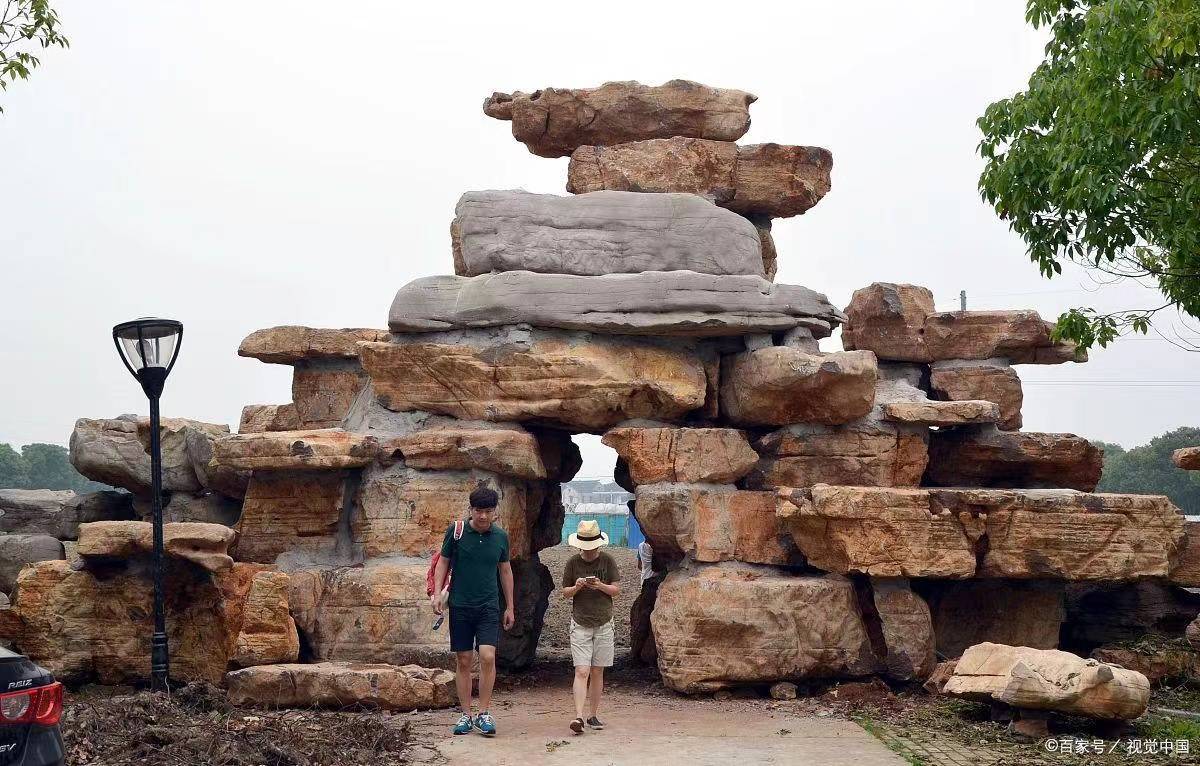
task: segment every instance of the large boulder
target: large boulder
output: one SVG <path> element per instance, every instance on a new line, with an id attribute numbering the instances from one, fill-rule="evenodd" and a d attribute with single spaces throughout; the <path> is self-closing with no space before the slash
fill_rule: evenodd
<path id="1" fill-rule="evenodd" d="M 163 524 L 163 549 L 164 555 L 190 562 L 210 572 L 217 572 L 231 568 L 234 562 L 227 552 L 236 535 L 232 529 L 216 524 L 181 522 Z M 86 560 L 109 561 L 151 557 L 154 551 L 153 524 L 139 521 L 103 521 L 80 525 L 76 554 Z"/>
<path id="2" fill-rule="evenodd" d="M 766 144 L 739 146 L 733 143 L 691 138 L 677 137 L 605 146 L 583 146 L 573 152 L 568 170 L 567 191 L 577 194 L 606 190 L 664 193 L 688 193 L 702 196 L 721 206 L 742 214 L 776 217 L 789 217 L 801 214 L 817 204 L 829 190 L 832 156 L 829 151 L 818 147 Z"/>
<path id="3" fill-rule="evenodd" d="M 1183 536 L 1183 518 L 1165 496 L 1089 494 L 1066 490 L 934 489 L 851 487 L 819 485 L 807 490 L 781 489 L 780 516 L 811 565 L 835 573 L 857 572 L 877 576 L 937 577 L 949 578 L 988 577 L 1027 579 L 1116 580 L 1167 576 Z"/>
<path id="4" fill-rule="evenodd" d="M 801 561 L 776 515 L 776 493 L 738 490 L 730 486 L 682 484 L 647 484 L 636 487 L 634 513 L 640 527 L 651 544 L 656 558 L 675 560 L 685 556 L 698 562 L 740 561 L 752 563 L 782 565 Z"/>
<path id="5" fill-rule="evenodd" d="M 982 643 L 968 649 L 958 661 L 953 675 L 943 689 L 943 694 L 983 702 L 997 702 L 1023 709 L 1050 710 L 1108 720 L 1129 720 L 1141 716 L 1149 705 L 1150 683 L 1141 673 L 1083 658 L 1063 651 Z"/>
<path id="6" fill-rule="evenodd" d="M 1103 663 L 1120 667 L 1140 673 L 1145 676 L 1151 685 L 1157 686 L 1167 681 L 1188 680 L 1200 675 L 1200 652 L 1182 642 L 1176 642 L 1171 645 L 1141 647 L 1109 646 L 1099 648 L 1091 652 L 1090 657 Z"/>
<path id="7" fill-rule="evenodd" d="M 18 574 L 25 565 L 41 561 L 65 559 L 64 543 L 49 535 L 41 534 L 2 534 L 0 538 L 0 591 L 7 595 L 13 591 Z"/>
<path id="8" fill-rule="evenodd" d="M 998 405 L 989 401 L 948 401 L 927 400 L 921 401 L 888 402 L 881 405 L 882 419 L 888 422 L 922 426 L 947 427 L 996 423 L 1001 417 Z"/>
<path id="9" fill-rule="evenodd" d="M 213 467 L 240 470 L 271 471 L 290 470 L 334 470 L 363 467 L 372 462 L 380 453 L 380 445 L 376 438 L 367 434 L 352 433 L 339 429 L 319 429 L 321 430 L 282 431 L 228 435 L 218 439 L 214 446 L 212 463 Z"/>
<path id="10" fill-rule="evenodd" d="M 773 346 L 724 357 L 722 361 L 720 392 L 720 405 L 722 414 L 734 423 L 749 425 L 787 425 L 797 423 L 842 424 L 867 415 L 873 406 L 878 369 L 874 355 L 866 352 L 839 352 L 827 354 L 812 354 L 793 347 Z"/>
<path id="11" fill-rule="evenodd" d="M 1200 447 L 1188 447 L 1175 450 L 1172 454 L 1172 460 L 1177 467 L 1186 470 L 1200 470 Z"/>
<path id="12" fill-rule="evenodd" d="M 820 484 L 869 486 L 919 486 L 928 461 L 927 429 L 891 424 L 875 418 L 864 418 L 841 426 L 795 425 L 768 433 L 755 441 L 755 448 L 762 456 L 746 483 L 749 488 L 762 489 L 778 487 L 807 487 Z"/>
<path id="13" fill-rule="evenodd" d="M 943 360 L 979 360 L 1002 357 L 1014 363 L 1055 364 L 1070 361 L 1086 361 L 1086 353 L 1076 349 L 1073 343 L 1052 341 L 1053 324 L 1044 321 L 1035 311 L 977 311 L 935 312 L 932 295 L 926 288 L 903 284 L 875 283 L 855 292 L 846 310 L 847 320 L 842 336 L 844 348 L 874 351 L 879 359 L 927 363 Z"/>
<path id="14" fill-rule="evenodd" d="M 425 593 L 428 561 L 409 561 L 410 563 L 370 562 L 364 567 L 300 570 L 290 574 L 289 603 L 297 625 L 314 660 L 318 662 L 334 660 L 402 665 L 412 663 L 445 667 L 453 658 L 447 650 L 446 632 L 433 630 L 435 617 Z"/>
<path id="15" fill-rule="evenodd" d="M 521 428 L 465 429 L 432 429 L 386 440 L 383 445 L 385 453 L 402 460 L 410 468 L 434 471 L 478 469 L 516 478 L 535 480 L 561 475 L 564 463 L 559 441 L 549 436 L 543 439 Z"/>
<path id="16" fill-rule="evenodd" d="M 837 578 L 791 576 L 763 567 L 724 564 L 670 573 L 659 589 L 651 621 L 657 650 L 659 671 L 667 687 L 683 693 L 707 692 L 741 684 L 758 684 L 787 680 L 865 676 L 879 670 L 851 581 Z"/>
<path id="17" fill-rule="evenodd" d="M 271 431 L 291 431 L 300 429 L 300 420 L 294 404 L 288 403 L 280 405 L 247 405 L 243 408 L 240 418 L 238 432 L 242 434 Z"/>
<path id="18" fill-rule="evenodd" d="M 716 275 L 687 271 L 655 271 L 587 276 L 508 271 L 472 277 L 438 276 L 420 278 L 402 287 L 396 294 L 389 315 L 389 324 L 395 333 L 416 333 L 461 328 L 485 328 L 524 324 L 540 327 L 611 334 L 695 337 L 737 336 L 749 333 L 776 333 L 804 327 L 817 337 L 826 337 L 842 317 L 825 296 L 802 286 L 773 284 L 759 275 Z"/>
<path id="19" fill-rule="evenodd" d="M 918 588 L 928 603 L 931 611 L 937 652 L 945 657 L 958 658 L 969 647 L 986 641 L 996 643 L 1044 649 L 1059 648 L 1060 630 L 1065 618 L 1063 583 L 1035 581 L 1013 581 L 997 579 L 957 581 L 925 581 L 918 584 Z"/>
<path id="20" fill-rule="evenodd" d="M 64 681 L 115 684 L 147 680 L 150 675 L 150 641 L 153 625 L 153 587 L 148 562 L 131 562 L 127 568 L 100 574 L 72 567 L 68 561 L 44 561 L 27 566 L 20 573 L 12 606 L 0 632 L 22 652 Z M 213 574 L 186 563 L 169 561 L 166 569 L 165 586 L 168 641 L 171 649 L 171 677 L 177 681 L 221 682 L 236 651 L 241 636 L 245 601 L 260 567 L 243 563 Z"/>
<path id="21" fill-rule="evenodd" d="M 910 586 L 907 580 L 900 578 L 876 578 L 871 581 L 872 605 L 878 617 L 882 640 L 881 655 L 888 677 L 903 682 L 924 680 L 931 675 L 936 665 L 934 631 L 929 605 Z"/>
<path id="22" fill-rule="evenodd" d="M 296 553 L 330 560 L 341 556 L 348 560 L 352 558 L 348 535 L 339 542 L 339 524 L 346 509 L 348 472 L 343 471 L 266 471 L 253 474 L 236 528 L 238 539 L 231 553 L 239 561 L 274 563 L 282 553 Z"/>
<path id="23" fill-rule="evenodd" d="M 455 274 L 471 277 L 509 270 L 585 276 L 682 270 L 717 275 L 764 275 L 760 242 L 754 224 L 693 194 L 643 194 L 621 191 L 601 191 L 572 197 L 496 190 L 467 192 L 459 199 L 452 228 Z"/>
<path id="24" fill-rule="evenodd" d="M 609 82 L 596 88 L 578 89 L 544 88 L 533 92 L 495 93 L 484 101 L 483 113 L 498 120 L 511 120 L 513 136 L 535 154 L 544 157 L 566 157 L 580 146 L 617 144 L 649 139 L 683 136 L 736 142 L 750 127 L 749 107 L 757 98 L 751 94 L 738 90 L 714 88 L 686 80 L 672 80 L 658 86 L 647 86 L 633 81 Z"/>
<path id="25" fill-rule="evenodd" d="M 77 515 L 73 513 L 71 504 L 76 498 L 76 492 L 69 490 L 60 491 L 39 489 L 0 489 L 0 532 L 12 534 L 44 534 L 56 537 L 74 538 L 74 530 L 78 524 Z"/>
<path id="26" fill-rule="evenodd" d="M 750 446 L 743 432 L 735 429 L 715 428 L 655 428 L 621 427 L 607 432 L 601 441 L 613 449 L 628 466 L 631 480 L 636 484 L 649 484 L 669 482 L 697 483 L 704 482 L 721 484 L 732 483 L 743 477 L 755 467 L 759 456 Z"/>
<path id="27" fill-rule="evenodd" d="M 231 660 L 236 665 L 246 667 L 296 662 L 299 658 L 300 645 L 296 624 L 291 616 L 288 596 L 290 579 L 284 572 L 262 571 L 254 575 L 244 603 L 241 623 Z"/>
<path id="28" fill-rule="evenodd" d="M 447 670 L 422 668 L 416 665 L 398 666 L 349 662 L 325 662 L 313 664 L 275 664 L 232 671 L 225 678 L 231 701 L 234 705 L 307 708 L 318 707 L 341 708 L 362 706 L 391 711 L 407 711 L 451 707 L 456 701 L 455 674 Z"/>
<path id="29" fill-rule="evenodd" d="M 491 349 L 477 349 L 461 345 L 422 342 L 362 344 L 363 362 L 372 379 L 377 398 L 386 408 L 397 411 L 417 410 L 468 419 L 496 421 L 533 421 L 577 430 L 601 430 L 631 418 L 654 417 L 673 420 L 705 404 L 706 374 L 699 357 L 687 351 L 600 337 L 575 346 L 569 339 L 547 338 L 521 346 L 502 346 Z"/>
<path id="30" fill-rule="evenodd" d="M 992 426 L 975 428 L 941 429 L 930 434 L 929 463 L 925 476 L 925 484 L 936 486 L 1043 488 L 1068 488 L 1090 493 L 1099 482 L 1103 467 L 1103 451 L 1085 439 L 1071 434 L 1057 434 L 1001 431 Z"/>
<path id="31" fill-rule="evenodd" d="M 1022 424 L 1023 391 L 1019 376 L 1007 360 L 994 358 L 982 360 L 952 360 L 935 362 L 930 368 L 930 384 L 933 390 L 940 398 L 952 401 L 972 401 L 981 400 L 993 402 L 999 407 L 1000 417 L 996 427 L 1006 431 L 1019 430 Z"/>

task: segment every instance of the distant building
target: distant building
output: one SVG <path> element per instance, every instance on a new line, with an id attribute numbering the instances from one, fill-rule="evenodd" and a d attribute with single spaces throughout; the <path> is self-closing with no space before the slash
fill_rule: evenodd
<path id="1" fill-rule="evenodd" d="M 571 512 L 574 507 L 583 503 L 595 503 L 611 505 L 623 505 L 633 499 L 633 495 L 623 489 L 612 480 L 600 479 L 577 479 L 560 485 L 562 494 L 562 502 L 567 511 Z"/>
<path id="2" fill-rule="evenodd" d="M 612 481 L 605 479 L 578 479 L 560 485 L 565 516 L 561 541 L 566 542 L 567 536 L 577 528 L 578 521 L 582 519 L 596 520 L 609 537 L 611 546 L 626 546 L 631 536 L 631 527 L 636 530 L 636 524 L 630 515 L 627 503 L 635 497 Z M 632 534 L 640 539 L 640 528 Z"/>

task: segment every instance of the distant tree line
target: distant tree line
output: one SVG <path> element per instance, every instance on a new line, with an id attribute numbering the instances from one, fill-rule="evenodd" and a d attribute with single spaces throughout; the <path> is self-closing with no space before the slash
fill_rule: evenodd
<path id="1" fill-rule="evenodd" d="M 8 444 L 0 443 L 0 488 L 71 490 L 81 493 L 109 489 L 106 485 L 91 481 L 76 471 L 69 461 L 69 449 L 59 445 L 41 443 L 26 445 L 19 452 Z"/>
<path id="2" fill-rule="evenodd" d="M 1119 445 L 1100 442 L 1093 442 L 1105 450 L 1104 471 L 1096 492 L 1147 494 L 1165 494 L 1187 515 L 1200 515 L 1200 471 L 1185 471 L 1176 467 L 1171 460 L 1172 451 L 1183 447 L 1200 446 L 1200 428 L 1180 427 L 1152 439 L 1148 444 L 1126 450 Z"/>

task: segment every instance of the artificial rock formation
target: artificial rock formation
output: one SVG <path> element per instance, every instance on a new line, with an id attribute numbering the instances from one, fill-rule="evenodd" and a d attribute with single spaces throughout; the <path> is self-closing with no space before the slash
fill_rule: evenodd
<path id="1" fill-rule="evenodd" d="M 1147 709 L 1151 688 L 1145 676 L 1134 671 L 1082 658 L 1066 652 L 983 643 L 969 648 L 958 661 L 953 675 L 942 691 L 947 695 L 985 702 L 999 702 L 1021 709 L 1050 710 L 1108 720 L 1127 720 L 1139 717 Z"/>
<path id="2" fill-rule="evenodd" d="M 965 486 L 1039 488 L 1069 488 L 1091 493 L 1099 482 L 1103 466 L 1103 451 L 1085 439 L 1071 434 L 1055 434 L 1000 431 L 994 428 L 981 427 L 969 429 L 939 430 L 931 435 L 929 447 L 929 463 L 925 478 L 928 485 L 956 487 Z"/>
<path id="3" fill-rule="evenodd" d="M 608 431 L 601 440 L 605 445 L 613 448 L 628 466 L 630 478 L 634 484 L 673 483 L 733 483 L 750 472 L 758 461 L 758 455 L 750 446 L 743 432 L 735 429 L 703 428 L 645 428 L 623 427 Z"/>
<path id="4" fill-rule="evenodd" d="M 713 88 L 686 80 L 672 80 L 659 86 L 647 86 L 634 82 L 609 82 L 597 88 L 581 89 L 544 88 L 530 93 L 495 93 L 484 102 L 483 111 L 492 118 L 511 121 L 513 137 L 524 143 L 532 153 L 545 157 L 569 156 L 579 146 L 603 146 L 648 139 L 682 136 L 734 142 L 748 130 L 750 123 L 748 108 L 757 98 L 743 91 Z"/>
<path id="5" fill-rule="evenodd" d="M 664 193 L 688 193 L 704 197 L 723 207 L 745 215 L 757 215 L 782 218 L 801 214 L 816 205 L 830 189 L 831 153 L 823 148 L 772 144 L 741 146 L 733 143 L 701 139 L 675 137 L 604 146 L 583 146 L 573 152 L 568 172 L 567 190 L 575 195 L 604 190 Z"/>
<path id="6" fill-rule="evenodd" d="M 348 662 L 324 662 L 312 664 L 276 664 L 233 671 L 226 676 L 230 700 L 234 705 L 308 708 L 317 707 L 341 708 L 363 706 L 392 711 L 407 711 L 450 707 L 456 702 L 453 672 L 440 669 L 429 669 L 414 665 L 399 666 Z"/>
<path id="7" fill-rule="evenodd" d="M 1175 465 L 1180 468 L 1186 470 L 1200 470 L 1200 447 L 1189 447 L 1175 450 L 1172 455 L 1172 459 Z"/>

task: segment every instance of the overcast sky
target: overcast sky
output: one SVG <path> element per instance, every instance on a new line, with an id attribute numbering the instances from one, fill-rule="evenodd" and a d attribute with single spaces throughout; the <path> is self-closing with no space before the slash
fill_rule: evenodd
<path id="1" fill-rule="evenodd" d="M 510 125 L 484 117 L 479 106 L 490 92 L 593 85 L 632 78 L 652 84 L 680 77 L 756 93 L 747 143 L 770 141 L 824 146 L 834 153 L 833 191 L 809 214 L 775 223 L 780 281 L 813 287 L 844 307 L 854 289 L 879 280 L 928 285 L 943 309 L 957 308 L 959 290 L 967 290 L 970 308 L 1036 308 L 1050 319 L 1070 304 L 1112 309 L 1149 304 L 1155 294 L 1131 287 L 1100 290 L 1078 272 L 1046 283 L 1025 257 L 1021 243 L 978 198 L 977 118 L 988 104 L 1021 88 L 1041 56 L 1043 36 L 1024 25 L 1024 3 L 1010 0 L 826 3 L 542 3 L 436 4 L 269 2 L 226 4 L 155 0 L 108 3 L 55 0 L 72 48 L 49 50 L 29 82 L 14 84 L 3 98 L 0 224 L 0 317 L 6 330 L 0 352 L 0 443 L 67 442 L 74 419 L 145 411 L 144 396 L 117 359 L 110 337 L 112 324 L 146 314 L 178 318 L 187 327 L 182 353 L 164 394 L 163 414 L 236 425 L 243 404 L 288 402 L 291 369 L 237 357 L 236 346 L 253 329 L 283 324 L 383 327 L 394 290 L 416 277 L 452 271 L 447 225 L 462 191 L 505 187 L 563 194 L 567 161 L 537 158 L 511 138 Z M 1090 364 L 1019 367 L 1026 384 L 1025 430 L 1068 431 L 1133 447 L 1177 425 L 1195 425 L 1200 403 L 1200 358 L 1156 339 L 1135 339 L 1095 352 Z M 610 474 L 613 454 L 590 440 L 583 476 Z"/>

